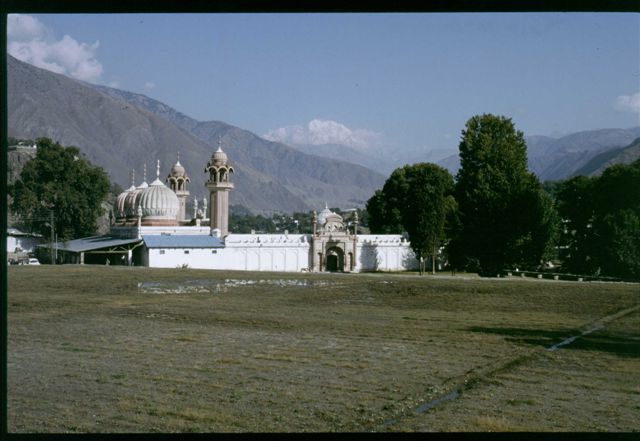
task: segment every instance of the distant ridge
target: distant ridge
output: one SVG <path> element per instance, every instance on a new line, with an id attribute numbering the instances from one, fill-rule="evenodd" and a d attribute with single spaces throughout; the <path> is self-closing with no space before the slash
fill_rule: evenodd
<path id="1" fill-rule="evenodd" d="M 237 187 L 231 195 L 231 204 L 243 206 L 256 213 L 306 211 L 323 206 L 325 200 L 340 208 L 362 206 L 375 190 L 383 184 L 385 177 L 381 174 L 355 164 L 305 154 L 283 144 L 268 141 L 250 132 L 219 121 L 197 121 L 160 102 L 146 96 L 85 83 L 29 65 L 7 55 L 8 135 L 18 138 L 48 137 L 65 145 L 76 145 L 92 162 L 105 168 L 113 181 L 125 188 L 129 186 L 131 168 L 136 169 L 136 185 L 141 181 L 143 164 L 147 164 L 147 182 L 154 180 L 156 159 L 161 161 L 161 179 L 165 178 L 178 152 L 191 180 L 189 191 L 200 199 L 206 195 L 204 166 L 216 147 L 219 136 L 237 172 L 233 179 Z"/>
<path id="2" fill-rule="evenodd" d="M 593 176 L 598 176 L 608 167 L 615 164 L 629 164 L 640 158 L 640 138 L 636 138 L 631 144 L 625 147 L 606 151 L 594 157 L 584 166 L 574 173 L 574 175 Z"/>
<path id="3" fill-rule="evenodd" d="M 560 138 L 554 138 L 543 136 L 525 136 L 527 147 L 529 169 L 537 175 L 541 181 L 564 179 L 579 174 L 583 174 L 582 169 L 592 160 L 600 155 L 604 158 L 613 158 L 640 135 L 640 127 L 627 129 L 602 129 L 578 132 L 567 135 Z M 437 162 L 455 174 L 459 167 L 459 159 L 457 153 Z M 616 152 L 609 153 L 612 149 Z"/>

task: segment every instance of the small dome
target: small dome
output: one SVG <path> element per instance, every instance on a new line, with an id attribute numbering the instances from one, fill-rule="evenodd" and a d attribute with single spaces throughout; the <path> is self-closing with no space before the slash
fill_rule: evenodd
<path id="1" fill-rule="evenodd" d="M 218 166 L 222 166 L 227 164 L 228 159 L 226 153 L 220 148 L 222 147 L 218 147 L 218 149 L 212 156 L 212 161 L 213 165 Z"/>
<path id="2" fill-rule="evenodd" d="M 143 190 L 140 194 L 138 202 L 142 210 L 142 215 L 143 219 L 157 220 L 176 220 L 179 209 L 179 200 L 175 193 L 168 188 L 158 179 L 157 179 L 149 185 L 147 189 Z"/>
<path id="3" fill-rule="evenodd" d="M 325 224 L 326 220 L 329 215 L 333 214 L 326 205 L 324 209 L 318 213 L 317 220 L 319 225 L 321 226 Z"/>
<path id="4" fill-rule="evenodd" d="M 172 177 L 184 177 L 185 175 L 185 170 L 184 166 L 182 166 L 179 160 L 178 160 L 175 165 L 171 168 L 170 175 Z"/>

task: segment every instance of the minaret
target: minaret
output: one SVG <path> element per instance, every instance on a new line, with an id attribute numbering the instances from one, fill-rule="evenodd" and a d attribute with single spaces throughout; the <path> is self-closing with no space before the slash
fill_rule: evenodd
<path id="1" fill-rule="evenodd" d="M 209 173 L 209 179 L 205 184 L 210 194 L 209 212 L 210 226 L 211 230 L 216 229 L 220 229 L 220 236 L 224 238 L 228 233 L 228 223 L 229 191 L 234 188 L 234 184 L 230 182 L 230 174 L 234 172 L 234 168 L 227 164 L 227 156 L 223 151 L 221 147 L 221 139 L 219 136 L 218 141 L 218 148 L 209 161 L 205 169 L 205 173 Z"/>
<path id="2" fill-rule="evenodd" d="M 180 164 L 179 157 L 179 152 L 177 155 L 177 162 L 171 169 L 170 173 L 167 177 L 166 180 L 169 184 L 170 189 L 177 195 L 179 202 L 179 209 L 177 219 L 179 221 L 186 221 L 186 202 L 190 194 L 187 188 L 187 184 L 190 180 L 186 173 L 185 168 Z"/>

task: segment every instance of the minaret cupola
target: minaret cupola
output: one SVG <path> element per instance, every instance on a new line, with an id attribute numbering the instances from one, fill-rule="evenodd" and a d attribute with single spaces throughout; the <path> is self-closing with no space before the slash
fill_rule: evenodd
<path id="1" fill-rule="evenodd" d="M 209 191 L 209 211 L 210 226 L 212 230 L 219 229 L 221 237 L 225 237 L 228 233 L 229 195 L 230 190 L 234 188 L 234 184 L 230 180 L 230 174 L 234 173 L 233 167 L 228 164 L 228 159 L 226 153 L 222 150 L 221 139 L 219 136 L 218 141 L 218 148 L 213 154 L 208 162 L 204 171 L 209 174 L 209 179 L 205 185 Z"/>
<path id="2" fill-rule="evenodd" d="M 179 152 L 177 155 L 177 161 L 171 169 L 170 173 L 167 177 L 166 180 L 169 184 L 170 189 L 175 193 L 179 200 L 180 204 L 180 208 L 178 214 L 178 221 L 186 221 L 186 202 L 190 193 L 187 188 L 187 183 L 189 183 L 190 179 L 186 173 L 184 166 L 180 162 Z"/>

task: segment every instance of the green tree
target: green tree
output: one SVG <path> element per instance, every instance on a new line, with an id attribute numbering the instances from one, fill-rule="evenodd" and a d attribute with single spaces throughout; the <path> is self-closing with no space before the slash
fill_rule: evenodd
<path id="1" fill-rule="evenodd" d="M 640 159 L 629 165 L 617 164 L 606 169 L 603 173 L 593 184 L 593 221 L 592 225 L 593 237 L 593 253 L 595 264 L 601 270 L 602 274 L 626 278 L 640 278 L 640 190 Z"/>
<path id="2" fill-rule="evenodd" d="M 390 179 L 399 179 L 399 176 L 392 175 L 385 184 L 382 190 L 377 190 L 371 198 L 366 202 L 366 210 L 368 214 L 368 220 L 370 231 L 377 234 L 399 234 L 403 232 L 402 222 L 399 210 L 393 206 L 398 201 L 395 199 L 391 201 L 387 199 L 386 195 L 392 192 L 387 184 Z"/>
<path id="3" fill-rule="evenodd" d="M 26 163 L 19 178 L 8 190 L 13 198 L 11 207 L 23 228 L 49 236 L 51 229 L 50 219 L 53 218 L 55 231 L 61 240 L 93 234 L 97 228 L 96 221 L 102 213 L 101 203 L 109 193 L 110 185 L 107 173 L 101 168 L 93 165 L 82 155 L 77 147 L 64 147 L 46 138 L 37 139 L 38 150 L 35 157 Z"/>
<path id="4" fill-rule="evenodd" d="M 454 242 L 450 248 L 451 252 L 464 254 L 455 256 L 455 261 L 475 264 L 482 275 L 494 275 L 506 267 L 538 265 L 551 248 L 550 244 L 556 232 L 557 224 L 550 198 L 544 192 L 538 180 L 527 168 L 526 144 L 522 132 L 517 131 L 509 118 L 487 114 L 471 117 L 467 123 L 459 146 L 461 167 L 457 175 L 455 194 L 459 209 L 460 229 L 455 233 Z"/>
<path id="5" fill-rule="evenodd" d="M 592 226 L 594 218 L 593 191 L 594 179 L 583 176 L 577 176 L 558 183 L 554 191 L 557 209 L 562 222 L 562 229 L 558 243 L 561 251 L 560 257 L 563 263 L 563 269 L 571 273 L 582 274 L 590 274 L 597 270 L 594 258 L 594 240 Z"/>
<path id="6" fill-rule="evenodd" d="M 452 196 L 453 186 L 453 178 L 447 170 L 434 164 L 420 163 L 395 169 L 385 183 L 382 190 L 377 190 L 367 203 L 367 211 L 369 215 L 369 223 L 372 233 L 399 233 L 404 231 L 408 233 L 414 253 L 420 261 L 430 256 L 432 261 L 432 272 L 435 272 L 435 264 L 439 248 L 444 242 L 447 217 L 455 207 L 455 202 Z"/>

